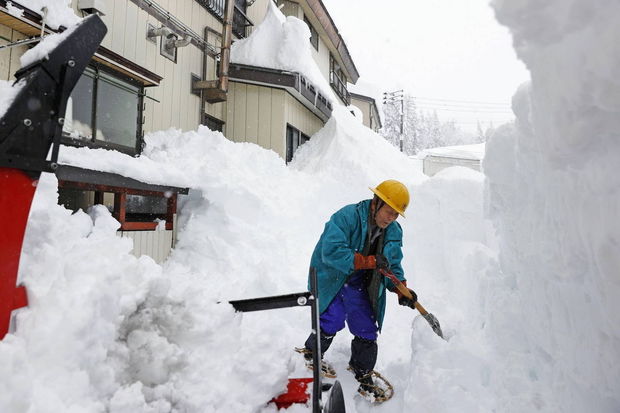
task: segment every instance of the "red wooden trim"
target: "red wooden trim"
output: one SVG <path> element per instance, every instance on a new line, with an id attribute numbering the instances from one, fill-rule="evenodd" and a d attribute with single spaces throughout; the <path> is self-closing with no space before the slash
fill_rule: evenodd
<path id="1" fill-rule="evenodd" d="M 126 214 L 126 192 L 114 193 L 114 211 L 113 216 L 123 225 L 125 224 Z"/>
<path id="2" fill-rule="evenodd" d="M 166 225 L 167 230 L 173 230 L 173 216 L 177 211 L 178 194 L 176 193 L 132 189 L 120 187 L 71 181 L 59 180 L 58 187 L 95 191 L 95 204 L 103 204 L 103 192 L 114 193 L 114 210 L 113 215 L 121 224 L 120 230 L 130 231 L 133 230 L 155 230 L 158 225 L 154 222 L 128 222 L 126 219 L 126 199 L 127 195 L 137 195 L 167 198 Z"/>
<path id="3" fill-rule="evenodd" d="M 123 192 L 127 194 L 134 195 L 152 196 L 161 197 L 165 197 L 165 192 L 144 190 L 132 189 L 128 188 L 104 185 L 84 183 L 80 182 L 59 180 L 58 185 L 59 187 L 68 188 L 72 188 L 84 190 L 96 191 L 114 193 L 119 193 Z"/>
<path id="4" fill-rule="evenodd" d="M 166 219 L 167 223 L 168 223 L 172 224 L 174 219 L 174 214 L 176 213 L 177 209 L 177 194 L 175 193 L 168 198 L 167 203 L 167 212 Z"/>
<path id="5" fill-rule="evenodd" d="M 132 231 L 151 230 L 155 230 L 159 224 L 156 222 L 129 222 L 125 221 L 127 222 L 122 223 L 120 230 L 123 231 Z M 172 222 L 166 222 L 165 227 L 166 230 L 172 230 Z"/>

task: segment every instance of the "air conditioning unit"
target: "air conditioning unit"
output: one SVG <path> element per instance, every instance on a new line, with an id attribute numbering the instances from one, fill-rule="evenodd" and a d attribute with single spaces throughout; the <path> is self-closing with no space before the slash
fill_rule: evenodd
<path id="1" fill-rule="evenodd" d="M 97 14 L 101 16 L 105 15 L 105 6 L 106 0 L 78 0 L 78 6 L 77 4 L 78 9 L 86 12 L 92 14 Z"/>

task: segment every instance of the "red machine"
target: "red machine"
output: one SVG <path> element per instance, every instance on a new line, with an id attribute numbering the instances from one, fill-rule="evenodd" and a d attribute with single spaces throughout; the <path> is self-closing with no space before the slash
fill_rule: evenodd
<path id="1" fill-rule="evenodd" d="M 16 287 L 20 255 L 31 204 L 41 171 L 53 172 L 55 168 L 67 101 L 74 87 L 108 30 L 99 17 L 93 15 L 86 18 L 49 53 L 47 57 L 15 72 L 16 81 L 13 87 L 18 89 L 15 99 L 0 119 L 0 216 L 3 222 L 3 228 L 0 232 L 0 340 L 8 333 L 12 310 L 28 305 L 25 287 Z M 51 160 L 46 160 L 50 147 L 53 147 Z"/>

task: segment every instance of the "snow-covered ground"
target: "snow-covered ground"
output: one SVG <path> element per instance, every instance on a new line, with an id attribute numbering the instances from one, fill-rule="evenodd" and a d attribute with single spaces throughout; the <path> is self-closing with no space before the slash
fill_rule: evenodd
<path id="1" fill-rule="evenodd" d="M 494 1 L 498 18 L 513 30 L 518 53 L 532 72 L 532 82 L 514 94 L 515 125 L 502 126 L 486 146 L 483 174 L 464 168 L 449 168 L 428 179 L 418 172 L 413 162 L 338 106 L 328 124 L 301 147 L 289 167 L 274 153 L 248 143 L 233 143 L 204 128 L 187 132 L 172 130 L 149 134 L 144 155 L 137 159 L 105 150 L 62 148 L 61 162 L 122 173 L 148 182 L 191 187 L 190 195 L 181 203 L 179 243 L 162 267 L 149 258 L 130 255 L 131 241 L 114 235 L 118 224 L 103 207 L 73 214 L 57 204 L 55 176 L 42 175 L 30 216 L 19 275 L 30 291 L 30 308 L 19 311 L 17 332 L 0 342 L 0 412 L 275 412 L 266 402 L 284 388 L 288 377 L 308 375 L 293 347 L 302 343 L 310 329 L 309 310 L 294 309 L 235 315 L 227 300 L 304 291 L 310 254 L 328 216 L 342 205 L 370 197 L 368 187 L 390 177 L 407 183 L 413 198 L 404 220 L 404 270 L 421 303 L 439 319 L 448 341 L 438 338 L 422 318 L 390 297 L 383 331 L 380 337 L 377 369 L 392 381 L 397 393 L 392 401 L 374 407 L 355 396 L 355 384 L 346 369 L 351 336 L 346 330 L 339 334 L 327 355 L 339 372 L 349 412 L 521 412 L 620 412 L 620 260 L 617 253 L 620 240 L 620 176 L 616 173 L 620 150 L 620 51 L 617 47 L 619 4 L 601 1 L 554 0 L 542 8 L 528 0 Z M 308 406 L 294 406 L 290 412 L 307 412 Z"/>

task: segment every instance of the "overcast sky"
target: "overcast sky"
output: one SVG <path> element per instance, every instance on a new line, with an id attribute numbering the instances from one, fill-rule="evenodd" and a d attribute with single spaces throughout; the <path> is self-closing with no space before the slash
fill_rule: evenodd
<path id="1" fill-rule="evenodd" d="M 407 93 L 421 98 L 417 101 L 420 107 L 437 109 L 441 119 L 453 118 L 464 129 L 474 129 L 477 120 L 484 122 L 493 120 L 495 127 L 512 117 L 509 108 L 511 98 L 517 87 L 530 77 L 522 61 L 518 60 L 512 46 L 509 31 L 495 20 L 489 0 L 388 0 L 380 2 L 368 0 L 323 0 L 345 41 L 360 74 L 360 80 L 350 90 L 371 95 L 378 99 L 384 91 L 403 89 Z"/>

